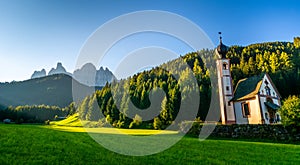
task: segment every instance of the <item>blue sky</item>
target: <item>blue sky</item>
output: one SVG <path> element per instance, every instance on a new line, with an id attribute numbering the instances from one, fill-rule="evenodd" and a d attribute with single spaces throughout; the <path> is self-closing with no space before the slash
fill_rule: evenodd
<path id="1" fill-rule="evenodd" d="M 100 26 L 106 22 L 120 15 L 136 11 L 145 10 L 160 10 L 172 12 L 187 18 L 197 24 L 210 37 L 214 44 L 218 44 L 218 32 L 222 31 L 225 44 L 230 45 L 246 45 L 259 42 L 276 41 L 292 41 L 294 36 L 300 36 L 300 2 L 297 0 L 268 1 L 270 0 L 234 0 L 180 1 L 131 1 L 95 1 L 73 0 L 0 0 L 0 82 L 16 80 L 18 81 L 28 79 L 34 70 L 40 70 L 44 68 L 48 71 L 53 67 L 55 67 L 57 62 L 62 62 L 68 71 L 73 72 L 77 58 L 81 48 L 89 36 Z M 183 47 L 173 46 L 175 52 L 182 55 L 190 49 Z M 111 65 L 116 59 L 116 57 L 107 57 L 107 63 L 102 65 L 114 69 Z M 173 41 L 168 47 L 172 48 Z"/>

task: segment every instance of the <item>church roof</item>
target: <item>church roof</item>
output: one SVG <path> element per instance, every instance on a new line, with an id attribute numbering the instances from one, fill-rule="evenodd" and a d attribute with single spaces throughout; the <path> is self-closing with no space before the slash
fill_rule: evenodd
<path id="1" fill-rule="evenodd" d="M 261 74 L 259 75 L 243 79 L 238 82 L 234 92 L 234 97 L 230 100 L 233 101 L 237 101 L 252 98 L 258 93 L 262 83 L 263 78 L 265 74 Z"/>

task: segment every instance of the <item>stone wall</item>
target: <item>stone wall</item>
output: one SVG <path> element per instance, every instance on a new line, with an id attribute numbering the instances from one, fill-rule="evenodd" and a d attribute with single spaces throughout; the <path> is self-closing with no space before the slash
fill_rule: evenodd
<path id="1" fill-rule="evenodd" d="M 253 139 L 281 142 L 296 142 L 296 143 L 300 142 L 300 129 L 299 127 L 289 126 L 285 127 L 282 125 L 250 125 L 246 124 L 244 125 L 217 125 L 214 130 L 210 135 L 209 137 L 217 138 L 221 138 L 244 139 Z M 198 137 L 201 130 L 203 126 L 203 123 L 197 123 L 187 122 L 180 125 L 181 132 L 186 133 L 189 135 Z M 186 127 L 191 125 L 189 124 L 193 124 L 190 130 L 187 131 Z"/>

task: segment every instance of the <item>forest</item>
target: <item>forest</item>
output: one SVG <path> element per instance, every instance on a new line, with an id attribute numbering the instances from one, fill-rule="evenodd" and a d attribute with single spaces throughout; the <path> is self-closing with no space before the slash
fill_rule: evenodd
<path id="1" fill-rule="evenodd" d="M 194 98 L 199 98 L 198 112 L 196 116 L 198 120 L 205 120 L 210 105 L 212 90 L 210 78 L 211 74 L 215 74 L 214 70 L 216 57 L 213 50 L 203 50 L 196 52 L 192 52 L 149 70 L 139 73 L 127 78 L 106 85 L 100 90 L 96 90 L 94 94 L 86 97 L 80 102 L 72 103 L 68 106 L 64 108 L 59 108 L 60 114 L 56 108 L 52 108 L 51 114 L 47 119 L 52 120 L 55 115 L 71 115 L 77 112 L 82 120 L 99 121 L 104 119 L 115 127 L 122 128 L 137 128 L 164 129 L 170 125 L 179 124 L 174 121 L 179 112 L 182 103 L 190 97 L 189 93 L 197 88 L 199 96 Z M 300 95 L 300 37 L 295 37 L 293 42 L 277 42 L 259 43 L 246 46 L 231 46 L 226 56 L 231 59 L 231 69 L 234 87 L 237 84 L 238 80 L 266 72 L 271 76 L 283 99 L 291 95 Z M 139 114 L 132 117 L 127 116 L 131 110 L 131 102 L 136 107 L 143 110 L 151 106 L 151 102 L 149 98 L 151 92 L 159 88 L 163 90 L 165 94 L 159 107 L 159 112 L 157 116 L 152 119 L 144 120 Z M 2 117 L 9 112 L 20 114 L 15 116 L 15 120 L 19 120 L 25 106 L 17 107 L 10 107 L 0 111 Z M 192 79 L 191 74 L 196 78 L 196 84 L 185 85 L 179 85 Z M 31 111 L 35 113 L 37 108 L 32 105 L 25 108 L 28 113 Z M 41 121 L 47 118 L 32 115 L 36 121 Z M 50 110 L 40 108 L 40 114 Z M 183 109 L 184 112 L 189 113 L 187 109 Z M 31 119 L 27 115 L 26 120 Z"/>

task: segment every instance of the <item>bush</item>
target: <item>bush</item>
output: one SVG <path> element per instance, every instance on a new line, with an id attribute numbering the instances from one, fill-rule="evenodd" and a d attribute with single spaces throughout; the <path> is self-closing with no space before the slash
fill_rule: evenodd
<path id="1" fill-rule="evenodd" d="M 2 121 L 6 124 L 10 124 L 11 122 L 11 120 L 9 119 L 5 119 Z"/>
<path id="2" fill-rule="evenodd" d="M 156 118 L 155 116 L 153 125 L 154 129 L 159 130 L 163 129 L 163 125 L 161 121 L 157 116 Z"/>
<path id="3" fill-rule="evenodd" d="M 45 123 L 46 125 L 50 125 L 50 120 L 46 120 Z"/>
<path id="4" fill-rule="evenodd" d="M 283 125 L 287 126 L 289 125 L 300 126 L 300 98 L 299 98 L 296 96 L 290 96 L 283 102 L 283 106 L 281 107 L 279 112 L 280 112 L 282 120 Z"/>
<path id="5" fill-rule="evenodd" d="M 18 118 L 20 119 L 17 119 L 15 123 L 18 124 L 22 124 L 24 121 L 24 119 L 22 118 Z"/>
<path id="6" fill-rule="evenodd" d="M 132 128 L 138 128 L 138 127 L 142 122 L 142 118 L 138 115 L 136 114 L 134 118 L 133 117 L 133 121 L 132 121 L 129 126 L 130 130 Z"/>

